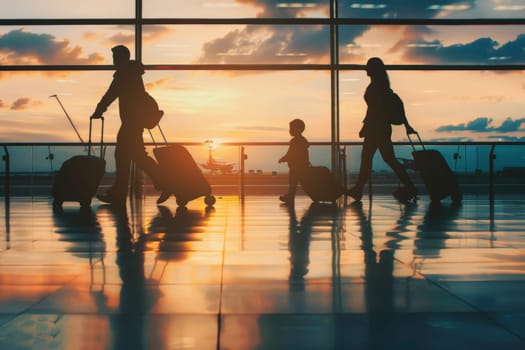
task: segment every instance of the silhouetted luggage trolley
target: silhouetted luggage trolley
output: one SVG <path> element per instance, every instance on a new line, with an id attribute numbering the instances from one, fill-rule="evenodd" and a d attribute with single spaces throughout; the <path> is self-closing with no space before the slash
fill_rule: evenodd
<path id="1" fill-rule="evenodd" d="M 412 155 L 414 159 L 416 168 L 421 176 L 426 187 L 432 202 L 439 202 L 449 195 L 454 203 L 460 203 L 462 199 L 462 194 L 459 187 L 459 183 L 457 177 L 450 168 L 443 156 L 438 150 L 429 150 L 425 148 L 418 133 L 416 134 L 422 149 L 417 150 L 409 134 L 408 137 L 413 150 Z"/>
<path id="2" fill-rule="evenodd" d="M 80 155 L 74 156 L 63 163 L 59 171 L 55 176 L 52 189 L 53 201 L 53 209 L 57 210 L 61 210 L 64 201 L 78 201 L 82 209 L 86 209 L 90 207 L 92 198 L 96 192 L 105 171 L 105 162 L 103 154 L 103 145 L 104 119 L 102 116 L 101 121 L 100 157 L 92 155 L 92 136 L 93 118 L 90 118 L 88 150 L 88 155 Z"/>
<path id="3" fill-rule="evenodd" d="M 213 195 L 211 187 L 197 164 L 187 149 L 181 145 L 173 144 L 167 146 L 167 140 L 159 125 L 158 127 L 166 146 L 158 147 L 150 131 L 151 138 L 155 144 L 153 152 L 159 164 L 164 172 L 170 176 L 169 181 L 170 187 L 168 191 L 175 196 L 177 205 L 184 207 L 190 201 L 200 197 L 204 196 L 204 201 L 207 206 L 212 206 L 217 201 Z"/>
<path id="4" fill-rule="evenodd" d="M 343 194 L 343 190 L 341 186 L 328 168 L 323 166 L 310 166 L 306 172 L 300 177 L 300 183 L 305 193 L 315 202 L 334 202 Z"/>

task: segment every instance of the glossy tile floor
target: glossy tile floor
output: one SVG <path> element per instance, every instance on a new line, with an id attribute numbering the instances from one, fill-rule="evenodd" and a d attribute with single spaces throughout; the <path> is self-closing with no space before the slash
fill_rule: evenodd
<path id="1" fill-rule="evenodd" d="M 313 205 L 307 197 L 299 196 L 293 211 L 279 204 L 275 196 L 220 197 L 212 210 L 206 210 L 201 198 L 190 202 L 186 211 L 176 211 L 175 199 L 170 199 L 166 206 L 156 206 L 154 197 L 147 196 L 138 203 L 130 203 L 126 215 L 117 214 L 110 208 L 94 200 L 91 212 L 79 212 L 78 204 L 66 202 L 63 213 L 53 213 L 49 197 L 13 197 L 7 202 L 2 198 L 0 215 L 5 223 L 0 229 L 0 349 L 230 349 L 525 349 L 525 197 L 522 193 L 497 198 L 492 208 L 485 196 L 466 196 L 462 206 L 456 207 L 446 201 L 439 207 L 432 207 L 424 197 L 417 204 L 401 205 L 389 196 L 375 196 L 372 203 L 366 197 L 361 204 Z"/>

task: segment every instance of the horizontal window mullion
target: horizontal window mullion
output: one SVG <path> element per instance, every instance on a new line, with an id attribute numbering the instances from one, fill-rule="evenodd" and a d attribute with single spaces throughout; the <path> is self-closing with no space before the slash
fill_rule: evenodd
<path id="1" fill-rule="evenodd" d="M 266 25 L 281 25 L 285 24 L 308 25 L 326 25 L 330 24 L 330 18 L 142 18 L 142 24 L 149 25 L 172 24 L 198 25 L 209 24 L 223 25 L 228 24 L 242 24 L 251 25 L 255 24 Z"/>
<path id="2" fill-rule="evenodd" d="M 525 70 L 525 65 L 417 65 L 411 64 L 403 65 L 397 64 L 399 65 L 385 65 L 387 70 L 412 71 L 423 71 L 427 70 L 442 71 L 479 71 L 492 70 L 496 71 L 503 70 Z M 366 68 L 365 65 L 355 64 L 339 64 L 336 69 L 343 70 L 363 70 Z"/>
<path id="3" fill-rule="evenodd" d="M 342 25 L 447 25 L 525 25 L 525 18 L 514 18 L 496 19 L 492 18 L 482 19 L 424 19 L 380 18 L 338 18 L 334 19 L 326 18 L 145 18 L 141 19 L 129 18 L 116 18 L 108 19 L 86 18 L 84 19 L 0 19 L 0 25 L 86 25 L 139 24 L 147 25 L 178 24 L 196 25 L 209 24 L 247 24 L 276 25 L 280 24 L 303 25 L 327 25 L 331 24 Z"/>
<path id="4" fill-rule="evenodd" d="M 158 64 L 145 65 L 146 70 L 277 70 L 328 70 L 332 69 L 343 70 L 364 70 L 366 66 L 359 64 L 340 64 L 336 65 L 324 64 L 246 64 L 242 65 L 230 64 L 196 65 L 190 64 L 186 65 Z M 386 65 L 387 70 L 422 71 L 426 70 L 443 71 L 478 71 L 491 70 L 495 71 L 508 70 L 525 70 L 525 65 Z M 5 65 L 0 67 L 0 71 L 101 71 L 114 70 L 113 65 Z"/>
<path id="5" fill-rule="evenodd" d="M 333 67 L 329 64 L 209 64 L 211 65 L 203 64 L 184 64 L 180 65 L 162 64 L 154 64 L 150 65 L 145 65 L 146 69 L 151 70 L 328 70 L 336 67 Z"/>
<path id="6" fill-rule="evenodd" d="M 133 25 L 138 22 L 133 18 L 129 18 L 124 19 L 120 18 L 114 19 L 92 19 L 85 18 L 87 19 L 0 19 L 0 25 L 12 26 L 15 25 L 30 25 L 34 26 L 45 25 Z"/>
<path id="7" fill-rule="evenodd" d="M 0 65 L 0 71 L 93 71 L 114 70 L 114 66 L 110 65 L 4 65 Z"/>
<path id="8" fill-rule="evenodd" d="M 263 64 L 227 65 L 216 64 L 212 65 L 190 65 L 153 64 L 155 65 L 145 65 L 146 70 L 327 70 L 332 67 L 328 64 L 320 64 L 316 65 L 302 64 L 288 64 L 284 65 L 274 64 Z M 0 65 L 0 71 L 95 71 L 114 70 L 114 66 L 110 65 L 3 65 L 5 66 Z"/>
<path id="9" fill-rule="evenodd" d="M 399 18 L 339 18 L 335 20 L 335 24 L 348 25 L 356 24 L 359 25 L 521 25 L 525 24 L 525 18 L 493 18 L 471 19 L 455 19 L 433 18 L 410 18 L 405 19 Z"/>

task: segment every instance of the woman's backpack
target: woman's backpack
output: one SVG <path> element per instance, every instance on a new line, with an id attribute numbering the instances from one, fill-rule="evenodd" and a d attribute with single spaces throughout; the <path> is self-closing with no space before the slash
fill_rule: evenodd
<path id="1" fill-rule="evenodd" d="M 397 93 L 391 90 L 389 98 L 389 106 L 388 111 L 389 115 L 390 123 L 394 125 L 400 125 L 404 124 L 406 120 L 406 116 L 403 102 Z"/>

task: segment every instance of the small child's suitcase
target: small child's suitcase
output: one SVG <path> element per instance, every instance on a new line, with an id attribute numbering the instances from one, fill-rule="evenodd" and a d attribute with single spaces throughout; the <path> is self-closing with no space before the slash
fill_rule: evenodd
<path id="1" fill-rule="evenodd" d="M 53 208 L 58 211 L 62 210 L 62 205 L 64 201 L 78 201 L 82 209 L 86 209 L 90 207 L 92 198 L 96 192 L 105 171 L 105 161 L 103 155 L 103 143 L 104 121 L 102 116 L 100 151 L 100 157 L 93 156 L 91 153 L 91 144 L 92 122 L 93 118 L 90 118 L 90 124 L 88 150 L 88 155 L 80 155 L 74 156 L 63 163 L 58 173 L 55 175 L 52 189 L 53 201 Z"/>
<path id="2" fill-rule="evenodd" d="M 308 196 L 315 202 L 335 202 L 343 193 L 343 189 L 337 182 L 335 178 L 327 167 L 321 166 L 310 166 L 301 177 L 300 182 L 303 189 Z"/>
<path id="3" fill-rule="evenodd" d="M 179 206 L 184 207 L 190 201 L 199 197 L 204 196 L 204 201 L 206 205 L 211 206 L 216 202 L 215 198 L 212 194 L 212 189 L 199 167 L 187 149 L 181 145 L 173 144 L 160 147 L 154 147 L 153 152 L 160 166 L 169 180 L 168 180 L 170 187 L 166 190 L 176 197 L 176 201 Z M 165 142 L 167 142 L 162 133 Z M 159 130 L 162 131 L 159 125 Z"/>
<path id="4" fill-rule="evenodd" d="M 462 195 L 459 187 L 459 183 L 457 177 L 450 168 L 443 156 L 438 150 L 426 150 L 418 134 L 416 134 L 422 147 L 421 151 L 416 149 L 409 135 L 408 137 L 413 149 L 412 155 L 413 155 L 416 167 L 421 176 L 426 187 L 432 202 L 439 202 L 449 195 L 454 203 L 459 203 L 462 199 Z"/>

